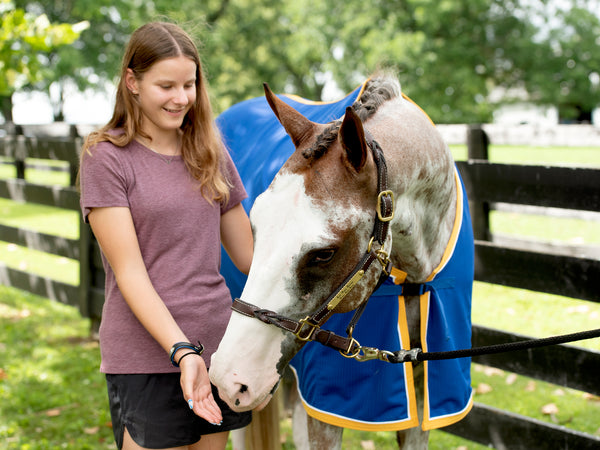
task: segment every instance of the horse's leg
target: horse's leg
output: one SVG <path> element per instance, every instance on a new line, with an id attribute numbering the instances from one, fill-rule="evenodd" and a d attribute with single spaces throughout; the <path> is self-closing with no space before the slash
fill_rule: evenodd
<path id="1" fill-rule="evenodd" d="M 324 449 L 331 450 L 340 450 L 342 442 L 343 428 L 342 428 L 319 421 L 309 416 L 307 417 L 308 435 L 311 450 L 320 450 Z"/>
<path id="2" fill-rule="evenodd" d="M 292 425 L 294 445 L 297 450 L 320 450 L 324 449 L 331 450 L 341 450 L 343 428 L 338 427 L 321 422 L 311 417 L 306 413 L 296 389 L 296 383 L 294 382 L 291 388 L 290 401 L 292 408 Z"/>
<path id="3" fill-rule="evenodd" d="M 416 427 L 404 430 L 397 431 L 396 436 L 399 450 L 427 450 L 428 444 L 429 431 L 423 431 L 420 425 Z M 413 366 L 413 374 L 417 404 L 418 416 L 422 419 L 423 415 L 424 381 L 424 372 L 423 363 L 418 363 Z"/>

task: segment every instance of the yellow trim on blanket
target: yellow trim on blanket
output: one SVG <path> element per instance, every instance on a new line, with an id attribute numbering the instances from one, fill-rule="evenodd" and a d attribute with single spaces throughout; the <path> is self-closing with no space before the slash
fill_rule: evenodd
<path id="1" fill-rule="evenodd" d="M 435 277 L 445 266 L 453 255 L 458 239 L 462 222 L 463 210 L 463 194 L 462 187 L 457 169 L 455 167 L 456 199 L 456 207 L 455 218 L 451 235 L 439 265 L 433 271 L 426 281 L 432 281 Z M 424 408 L 422 424 L 423 430 L 430 430 L 450 425 L 459 421 L 465 417 L 471 409 L 473 405 L 473 393 L 469 402 L 463 411 L 453 414 L 433 419 L 430 416 L 429 404 L 428 376 L 429 362 L 424 360 L 424 392 Z M 428 352 L 426 336 L 427 336 L 427 327 L 429 315 L 430 297 L 430 292 L 425 292 L 420 298 L 421 329 L 420 331 L 422 347 L 422 352 Z"/>
<path id="2" fill-rule="evenodd" d="M 413 364 L 403 364 L 404 368 L 405 383 L 406 383 L 408 403 L 407 407 L 409 419 L 412 419 L 410 427 L 418 426 L 419 422 L 416 395 L 414 384 Z M 398 324 L 402 348 L 405 350 L 410 350 L 410 338 L 408 328 L 408 321 L 406 311 L 404 296 L 398 296 Z M 407 273 L 394 268 L 392 268 L 391 274 L 394 278 L 394 283 L 397 285 L 405 282 Z"/>
<path id="3" fill-rule="evenodd" d="M 291 99 L 299 103 L 311 105 L 318 105 L 333 104 L 339 102 L 348 96 L 357 89 L 355 87 L 350 93 L 343 97 L 339 99 L 331 101 L 320 101 L 310 100 L 299 96 L 295 94 L 282 94 L 282 95 Z M 363 93 L 366 85 L 366 83 L 371 79 L 369 78 L 361 85 L 361 89 L 359 93 L 356 98 L 358 100 Z"/>
<path id="4" fill-rule="evenodd" d="M 377 423 L 361 422 L 336 416 L 313 409 L 302 400 L 305 409 L 308 415 L 322 422 L 340 427 L 362 431 L 396 431 L 413 428 L 419 425 L 419 421 L 417 416 L 410 417 L 402 421 L 385 423 Z"/>
<path id="5" fill-rule="evenodd" d="M 471 410 L 473 406 L 474 395 L 474 391 L 472 391 L 471 396 L 468 403 L 464 409 L 460 412 L 450 415 L 431 420 L 424 420 L 421 428 L 425 431 L 431 430 L 448 426 L 458 422 L 464 418 Z M 426 407 L 428 410 L 428 403 L 426 403 Z"/>

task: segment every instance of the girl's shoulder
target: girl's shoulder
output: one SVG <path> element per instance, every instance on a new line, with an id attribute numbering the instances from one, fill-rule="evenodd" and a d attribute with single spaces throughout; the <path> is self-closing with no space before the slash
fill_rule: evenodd
<path id="1" fill-rule="evenodd" d="M 117 139 L 113 140 L 110 138 L 117 138 L 125 132 L 121 129 L 112 129 L 102 133 L 102 135 L 96 138 L 96 142 L 88 148 L 88 153 L 92 154 L 96 152 L 103 152 L 115 155 L 122 155 L 133 147 L 135 146 L 135 140 L 131 140 L 131 141 L 121 146 Z"/>

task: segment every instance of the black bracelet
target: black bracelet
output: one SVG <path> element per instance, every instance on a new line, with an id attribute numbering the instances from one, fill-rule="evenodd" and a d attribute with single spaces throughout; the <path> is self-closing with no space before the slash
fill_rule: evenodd
<path id="1" fill-rule="evenodd" d="M 200 354 L 194 351 L 189 351 L 191 352 L 186 353 L 181 356 L 177 362 L 177 366 L 179 366 L 181 362 L 181 360 L 185 357 L 189 355 L 196 355 L 200 356 Z"/>
<path id="2" fill-rule="evenodd" d="M 181 349 L 188 349 L 192 351 L 189 353 L 194 353 L 200 355 L 203 353 L 204 349 L 203 345 L 199 341 L 197 346 L 192 344 L 188 342 L 179 342 L 174 344 L 169 353 L 170 360 L 173 366 L 179 367 L 179 363 L 175 362 L 174 357 L 176 352 Z M 184 357 L 182 356 L 180 360 Z"/>

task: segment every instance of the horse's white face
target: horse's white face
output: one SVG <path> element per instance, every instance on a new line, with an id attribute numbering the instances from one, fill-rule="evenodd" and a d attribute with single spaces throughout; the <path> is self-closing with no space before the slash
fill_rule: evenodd
<path id="1" fill-rule="evenodd" d="M 337 203 L 334 198 L 328 200 L 313 197 L 306 192 L 304 175 L 282 171 L 275 179 L 270 188 L 257 198 L 250 215 L 255 237 L 255 252 L 249 277 L 242 294 L 243 300 L 297 320 L 315 311 L 341 281 L 338 276 L 330 276 L 342 269 L 342 280 L 347 274 L 345 256 L 350 256 L 355 264 L 354 251 L 347 242 L 357 242 L 350 235 L 370 235 L 372 211 L 366 218 L 364 212 L 347 204 Z M 247 410 L 255 408 L 269 400 L 275 389 L 285 366 L 302 345 L 293 335 L 276 327 L 234 312 L 217 352 L 213 355 L 210 373 L 213 383 L 219 387 L 219 395 L 235 410 Z M 325 181 L 322 186 L 325 191 L 334 187 Z M 365 251 L 365 243 L 356 252 Z"/>

